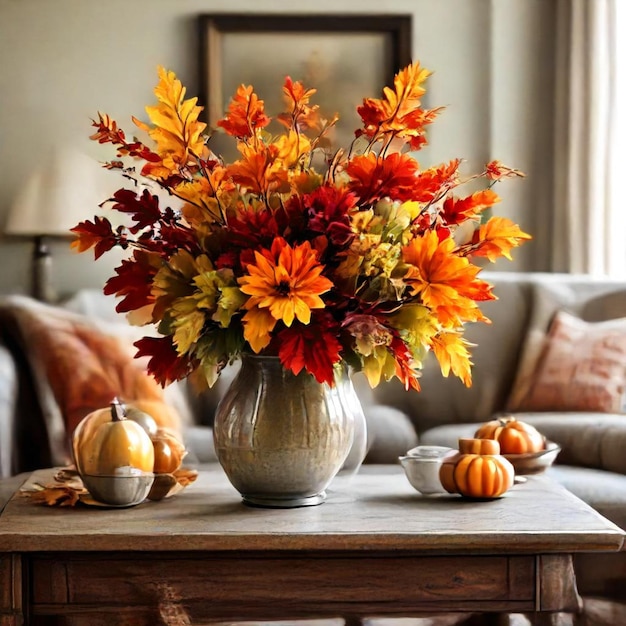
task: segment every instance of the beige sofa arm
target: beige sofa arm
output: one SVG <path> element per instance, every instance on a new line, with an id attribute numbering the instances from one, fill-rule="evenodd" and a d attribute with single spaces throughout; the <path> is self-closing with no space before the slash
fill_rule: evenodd
<path id="1" fill-rule="evenodd" d="M 365 459 L 366 463 L 384 464 L 389 463 L 397 464 L 399 456 L 404 455 L 411 448 L 417 445 L 418 437 L 412 422 L 406 414 L 393 407 L 380 404 L 363 404 L 367 427 L 367 438 L 368 452 Z"/>
<path id="2" fill-rule="evenodd" d="M 533 425 L 550 440 L 560 445 L 562 449 L 556 463 L 601 469 L 626 475 L 626 415 L 595 413 L 564 413 L 517 413 L 516 417 Z"/>

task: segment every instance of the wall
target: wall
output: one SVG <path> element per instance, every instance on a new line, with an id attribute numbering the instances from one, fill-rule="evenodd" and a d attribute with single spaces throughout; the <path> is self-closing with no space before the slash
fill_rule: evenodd
<path id="1" fill-rule="evenodd" d="M 0 0 L 0 149 L 0 230 L 13 198 L 28 175 L 53 146 L 70 146 L 101 160 L 113 156 L 88 139 L 91 118 L 100 110 L 109 113 L 128 131 L 130 114 L 142 116 L 143 107 L 153 101 L 152 89 L 156 83 L 156 66 L 160 64 L 175 70 L 192 95 L 198 93 L 198 48 L 195 17 L 200 13 L 231 12 L 295 13 L 304 11 L 317 13 L 354 12 L 356 3 L 345 0 L 320 0 L 300 6 L 287 0 L 235 0 L 215 2 L 204 0 L 107 0 L 106 4 L 95 0 Z M 448 106 L 430 132 L 430 144 L 421 157 L 423 166 L 459 156 L 467 159 L 467 172 L 494 157 L 527 172 L 528 176 L 523 182 L 505 183 L 498 190 L 505 199 L 497 211 L 515 220 L 535 236 L 535 242 L 516 252 L 514 264 L 498 265 L 497 269 L 546 269 L 545 243 L 547 234 L 540 217 L 550 210 L 552 95 L 554 3 L 540 0 L 360 0 L 357 12 L 414 14 L 413 56 L 435 72 L 429 83 L 429 104 Z M 114 266 L 111 260 L 73 255 L 65 242 L 54 245 L 54 282 L 60 293 L 87 286 L 100 288 Z M 28 291 L 30 242 L 1 238 L 0 247 L 0 293 Z"/>

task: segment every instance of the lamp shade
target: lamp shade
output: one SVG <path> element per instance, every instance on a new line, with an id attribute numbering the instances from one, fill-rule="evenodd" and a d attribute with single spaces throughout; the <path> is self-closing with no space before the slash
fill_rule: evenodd
<path id="1" fill-rule="evenodd" d="M 98 162 L 87 155 L 77 151 L 55 151 L 50 158 L 34 170 L 17 194 L 10 209 L 4 232 L 11 235 L 72 237 L 70 229 L 83 220 L 92 219 L 94 214 L 99 212 L 98 205 L 108 198 L 122 183 L 121 177 L 101 167 Z"/>

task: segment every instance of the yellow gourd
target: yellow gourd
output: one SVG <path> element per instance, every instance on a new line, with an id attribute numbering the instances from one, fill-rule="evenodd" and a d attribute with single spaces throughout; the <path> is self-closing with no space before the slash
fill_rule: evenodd
<path id="1" fill-rule="evenodd" d="M 154 465 L 154 448 L 149 435 L 141 425 L 125 417 L 125 412 L 118 400 L 111 403 L 110 408 L 96 410 L 85 417 L 77 426 L 72 436 L 72 450 L 78 474 L 97 475 L 115 475 L 121 467 L 152 473 Z"/>
<path id="2" fill-rule="evenodd" d="M 444 488 L 450 493 L 458 493 L 466 497 L 481 498 L 498 498 L 512 487 L 514 480 L 514 467 L 509 461 L 499 454 L 500 448 L 497 441 L 486 439 L 459 439 L 459 453 L 443 460 L 440 469 L 440 480 Z"/>

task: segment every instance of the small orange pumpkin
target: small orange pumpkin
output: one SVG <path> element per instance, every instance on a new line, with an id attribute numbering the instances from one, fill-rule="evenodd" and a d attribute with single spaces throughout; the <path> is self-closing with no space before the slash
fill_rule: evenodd
<path id="1" fill-rule="evenodd" d="M 462 439 L 459 442 L 459 452 L 455 455 L 445 458 L 440 466 L 440 480 L 444 488 L 450 493 L 458 493 L 466 497 L 481 498 L 497 498 L 510 489 L 514 481 L 514 467 L 509 461 L 499 454 L 499 444 L 496 440 Z"/>
<path id="2" fill-rule="evenodd" d="M 175 472 L 179 468 L 186 453 L 185 446 L 173 432 L 167 429 L 159 428 L 152 438 L 152 442 L 154 447 L 154 473 L 159 474 L 166 474 Z"/>
<path id="3" fill-rule="evenodd" d="M 154 465 L 154 450 L 152 442 L 148 434 L 140 424 L 126 418 L 123 406 L 116 400 L 106 409 L 99 409 L 87 415 L 78 425 L 72 434 L 72 450 L 77 470 L 81 475 L 114 475 L 119 468 L 128 467 L 151 473 Z"/>
<path id="4" fill-rule="evenodd" d="M 478 428 L 475 434 L 475 438 L 492 439 L 498 441 L 500 448 L 502 454 L 518 454 L 538 452 L 545 449 L 545 439 L 541 433 L 533 426 L 523 421 L 519 421 L 512 416 L 495 419 L 487 422 Z"/>

